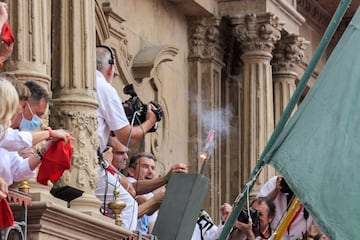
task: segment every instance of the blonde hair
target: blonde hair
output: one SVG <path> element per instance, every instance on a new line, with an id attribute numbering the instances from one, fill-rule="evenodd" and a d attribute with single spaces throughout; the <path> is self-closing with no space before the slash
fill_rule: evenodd
<path id="1" fill-rule="evenodd" d="M 13 85 L 7 80 L 4 78 L 0 78 L 0 100 L 1 104 L 0 113 L 0 123 L 1 127 L 0 132 L 0 140 L 1 140 L 5 137 L 6 131 L 9 126 L 11 122 L 12 117 L 13 117 L 17 110 L 19 105 L 19 97 L 17 92 Z"/>

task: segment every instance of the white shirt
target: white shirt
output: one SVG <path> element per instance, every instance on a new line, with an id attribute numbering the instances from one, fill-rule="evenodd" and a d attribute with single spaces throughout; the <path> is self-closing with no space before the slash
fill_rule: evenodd
<path id="1" fill-rule="evenodd" d="M 151 215 L 148 215 L 148 220 L 149 224 L 151 223 L 155 223 L 157 219 L 158 215 L 158 210 L 156 211 Z M 151 192 L 148 193 L 144 194 L 144 197 L 145 195 L 147 199 L 149 199 L 151 198 L 155 195 Z M 133 183 L 137 181 L 135 178 L 129 176 L 129 177 L 126 178 L 128 179 L 130 183 Z M 139 218 L 137 225 L 137 230 L 141 229 L 140 228 L 140 220 Z"/>
<path id="2" fill-rule="evenodd" d="M 302 238 L 302 233 L 306 232 L 307 228 L 309 228 L 313 220 L 310 214 L 307 220 L 305 220 L 303 211 L 302 210 L 292 223 L 290 227 L 289 232 L 286 230 L 283 235 L 282 240 L 293 240 L 297 239 Z M 287 197 L 285 193 L 279 192 L 275 199 L 274 198 L 274 202 L 276 209 L 276 213 L 271 225 L 272 229 L 276 229 L 281 219 L 287 208 Z M 266 196 L 270 193 L 276 188 L 276 184 L 277 176 L 274 176 L 265 183 L 262 187 L 258 195 L 259 196 Z"/>
<path id="3" fill-rule="evenodd" d="M 19 182 L 33 177 L 36 173 L 36 170 L 32 171 L 30 168 L 28 159 L 25 159 L 20 156 L 19 156 L 17 152 L 10 152 L 3 148 L 0 148 L 0 157 L 1 155 L 0 164 L 0 175 L 6 182 L 9 186 L 15 182 Z"/>
<path id="4" fill-rule="evenodd" d="M 98 174 L 99 178 L 95 192 L 96 196 L 104 203 L 104 195 L 106 194 L 106 210 L 108 203 L 114 200 L 113 192 L 115 187 L 119 188 L 120 193 L 118 198 L 126 203 L 126 207 L 122 211 L 120 215 L 122 222 L 122 226 L 130 230 L 136 230 L 138 211 L 138 205 L 136 201 L 126 190 L 120 183 L 120 179 L 117 174 L 113 175 L 109 173 L 107 175 L 105 170 L 99 165 L 98 168 Z M 108 182 L 107 192 L 105 193 L 106 187 L 106 182 Z"/>
<path id="5" fill-rule="evenodd" d="M 202 240 L 201 235 L 202 234 L 204 240 L 214 240 L 218 239 L 221 233 L 222 227 L 223 226 L 219 227 L 214 224 L 210 227 L 209 223 L 207 221 L 198 219 L 195 225 L 195 227 L 191 240 Z M 202 226 L 201 228 L 200 230 L 200 225 Z"/>
<path id="6" fill-rule="evenodd" d="M 110 136 L 110 131 L 114 131 L 122 128 L 129 124 L 128 120 L 125 113 L 121 100 L 116 90 L 111 84 L 107 82 L 103 75 L 98 71 L 96 71 L 96 99 L 99 105 L 98 109 L 96 111 L 97 116 L 98 120 L 98 130 L 100 150 L 101 152 L 106 149 L 106 145 Z"/>
<path id="7" fill-rule="evenodd" d="M 32 147 L 32 136 L 30 132 L 24 131 L 19 131 L 15 129 L 9 128 L 8 127 L 6 134 L 6 136 L 0 142 L 0 147 L 5 149 L 9 151 L 21 151 L 27 148 Z"/>

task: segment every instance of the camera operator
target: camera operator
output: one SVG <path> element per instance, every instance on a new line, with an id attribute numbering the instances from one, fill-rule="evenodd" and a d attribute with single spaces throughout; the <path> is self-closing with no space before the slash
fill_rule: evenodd
<path id="1" fill-rule="evenodd" d="M 247 223 L 236 220 L 234 224 L 234 230 L 230 233 L 229 240 L 258 240 L 267 239 L 272 235 L 271 223 L 274 217 L 275 213 L 275 206 L 273 202 L 270 198 L 266 197 L 258 197 L 252 202 L 251 207 L 255 210 L 256 214 L 249 214 L 253 217 L 252 222 L 246 221 Z"/>
<path id="2" fill-rule="evenodd" d="M 139 140 L 155 125 L 157 118 L 155 114 L 152 110 L 153 107 L 150 103 L 147 107 L 146 120 L 141 125 L 135 126 L 131 130 L 129 122 L 123 108 L 122 102 L 116 90 L 111 84 L 112 83 L 115 71 L 115 59 L 114 52 L 108 46 L 96 46 L 96 98 L 99 105 L 98 109 L 96 111 L 98 119 L 98 129 L 100 149 L 101 153 L 105 149 L 111 130 L 123 145 L 127 145 L 127 142 L 131 132 L 132 133 L 130 142 L 131 144 Z"/>
<path id="3" fill-rule="evenodd" d="M 289 205 L 294 194 L 287 184 L 285 180 L 280 176 L 274 176 L 267 181 L 262 187 L 259 192 L 258 196 L 268 196 L 273 200 L 276 207 L 276 211 L 275 215 L 274 220 L 272 224 L 273 229 L 276 229 L 281 221 L 282 218 Z M 303 239 L 306 235 L 308 229 L 313 223 L 313 219 L 305 209 L 301 205 L 294 216 L 282 237 L 282 240 L 292 240 Z"/>

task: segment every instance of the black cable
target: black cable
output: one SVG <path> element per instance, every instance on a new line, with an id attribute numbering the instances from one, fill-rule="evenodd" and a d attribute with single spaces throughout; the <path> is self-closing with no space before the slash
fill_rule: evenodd
<path id="1" fill-rule="evenodd" d="M 105 173 L 106 181 L 104 195 L 103 208 L 103 212 L 102 214 L 106 216 L 106 202 L 108 187 L 108 173 L 105 169 Z"/>

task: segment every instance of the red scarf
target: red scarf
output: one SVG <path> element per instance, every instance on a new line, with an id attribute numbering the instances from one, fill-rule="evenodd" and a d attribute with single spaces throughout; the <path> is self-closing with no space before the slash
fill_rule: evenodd
<path id="1" fill-rule="evenodd" d="M 1 199 L 0 202 L 0 229 L 9 227 L 14 225 L 14 217 L 11 209 L 7 200 L 5 199 Z"/>
<path id="2" fill-rule="evenodd" d="M 73 152 L 73 147 L 71 143 L 71 139 L 69 139 L 66 145 L 64 141 L 59 141 L 53 142 L 49 148 L 44 155 L 42 162 L 39 168 L 39 171 L 37 177 L 37 181 L 43 185 L 47 185 L 48 181 L 49 180 L 53 181 L 57 181 L 62 175 L 65 170 L 70 169 L 70 164 Z"/>

